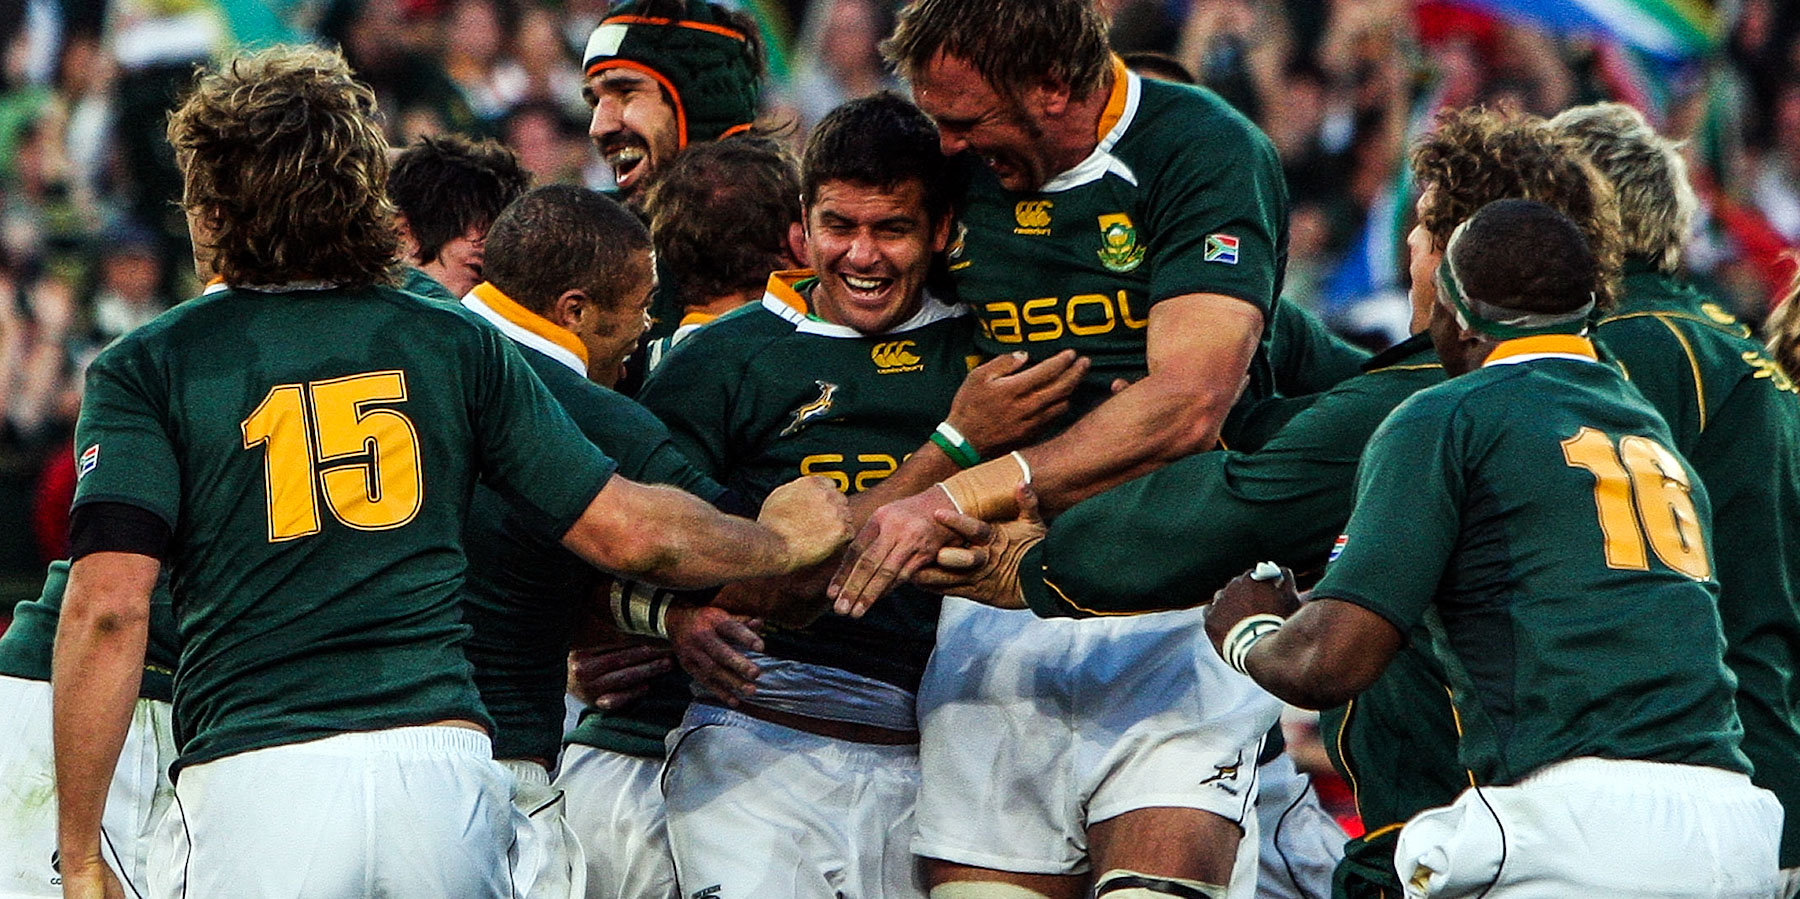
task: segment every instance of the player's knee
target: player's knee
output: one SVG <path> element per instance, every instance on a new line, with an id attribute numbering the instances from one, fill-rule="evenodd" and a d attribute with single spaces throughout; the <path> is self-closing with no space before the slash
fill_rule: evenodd
<path id="1" fill-rule="evenodd" d="M 1049 899 L 1044 894 L 1020 885 L 995 881 L 959 881 L 938 884 L 930 889 L 928 899 Z"/>
<path id="2" fill-rule="evenodd" d="M 1094 899 L 1225 899 L 1228 886 L 1178 878 L 1154 876 L 1124 869 L 1114 869 L 1106 872 L 1095 883 Z M 930 899 L 937 899 L 935 891 Z"/>

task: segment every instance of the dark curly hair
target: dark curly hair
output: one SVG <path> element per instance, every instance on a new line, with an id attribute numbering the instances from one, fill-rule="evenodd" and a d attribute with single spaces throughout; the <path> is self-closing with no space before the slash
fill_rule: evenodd
<path id="1" fill-rule="evenodd" d="M 1419 219 L 1437 249 L 1444 249 L 1454 228 L 1488 203 L 1505 199 L 1527 199 L 1540 202 L 1568 216 L 1581 229 L 1604 275 L 1596 291 L 1599 309 L 1611 308 L 1616 302 L 1617 282 L 1622 262 L 1621 230 L 1614 195 L 1608 182 L 1588 161 L 1577 141 L 1559 134 L 1542 119 L 1473 108 L 1446 111 L 1439 116 L 1435 130 L 1417 141 L 1409 162 L 1423 196 Z"/>
<path id="2" fill-rule="evenodd" d="M 388 173 L 386 143 L 374 118 L 376 99 L 369 87 L 355 79 L 340 53 L 309 46 L 277 46 L 228 59 L 214 71 L 198 73 L 193 89 L 170 117 L 167 134 L 185 178 L 183 205 L 200 224 L 205 245 L 197 248 L 229 284 L 260 285 L 319 280 L 353 286 L 392 282 L 398 246 L 393 209 L 384 190 Z"/>

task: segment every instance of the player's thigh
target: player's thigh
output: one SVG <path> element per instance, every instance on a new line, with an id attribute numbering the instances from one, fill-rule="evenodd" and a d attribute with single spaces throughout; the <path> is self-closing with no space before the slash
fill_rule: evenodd
<path id="1" fill-rule="evenodd" d="M 914 865 L 889 865 L 889 859 L 904 858 L 905 835 L 891 825 L 908 812 L 917 766 L 911 747 L 866 746 L 804 733 L 715 707 L 695 704 L 671 743 L 665 786 L 670 841 L 683 894 L 733 899 L 873 899 L 885 895 L 918 895 L 922 881 Z"/>
<path id="2" fill-rule="evenodd" d="M 504 760 L 500 764 L 513 775 L 512 796 L 513 839 L 508 855 L 514 899 L 583 899 L 586 870 L 583 847 L 565 818 L 566 798 L 564 792 L 552 785 L 546 769 L 534 761 Z"/>
<path id="3" fill-rule="evenodd" d="M 589 899 L 676 899 L 679 895 L 667 836 L 664 800 L 660 780 L 663 768 L 662 758 L 645 758 L 589 746 L 571 745 L 564 753 L 557 783 L 566 793 L 566 820 L 582 841 L 587 868 L 586 895 Z"/>
<path id="4" fill-rule="evenodd" d="M 1066 681 L 1070 636 L 1078 621 L 1039 619 L 1028 611 L 997 610 L 956 598 L 944 599 L 936 645 L 919 690 L 921 782 L 914 849 L 921 856 L 963 866 L 1036 875 L 1072 875 L 1087 871 L 1085 825 L 1073 769 L 1074 736 Z"/>
<path id="5" fill-rule="evenodd" d="M 513 839 L 509 776 L 493 759 L 485 734 L 452 727 L 411 727 L 340 736 L 236 754 L 184 770 L 176 793 L 182 834 L 169 845 L 186 876 L 186 896 L 353 897 L 377 893 L 388 897 L 510 896 L 507 850 Z"/>

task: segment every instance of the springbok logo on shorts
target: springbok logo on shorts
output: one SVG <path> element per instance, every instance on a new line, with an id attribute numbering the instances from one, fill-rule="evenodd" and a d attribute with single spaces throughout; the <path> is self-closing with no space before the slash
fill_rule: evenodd
<path id="1" fill-rule="evenodd" d="M 692 894 L 692 899 L 706 899 L 719 895 L 722 891 L 722 885 L 716 884 L 697 891 Z"/>
<path id="2" fill-rule="evenodd" d="M 917 345 L 912 339 L 879 343 L 872 348 L 871 357 L 877 368 L 879 374 L 887 374 L 920 371 L 924 368 L 922 360 L 910 350 Z"/>
<path id="3" fill-rule="evenodd" d="M 1215 774 L 1200 780 L 1199 785 L 1213 784 L 1218 788 L 1234 796 L 1238 795 L 1240 791 L 1237 783 L 1243 763 L 1243 753 L 1241 748 L 1230 765 L 1214 765 Z"/>
<path id="4" fill-rule="evenodd" d="M 827 415 L 831 410 L 838 385 L 818 379 L 815 383 L 820 389 L 820 394 L 816 399 L 802 405 L 794 411 L 792 421 L 779 433 L 779 437 L 787 437 L 797 433 L 808 424 Z"/>

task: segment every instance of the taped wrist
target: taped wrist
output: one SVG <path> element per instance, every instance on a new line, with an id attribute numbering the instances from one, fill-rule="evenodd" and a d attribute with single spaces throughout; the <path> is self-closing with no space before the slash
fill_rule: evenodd
<path id="1" fill-rule="evenodd" d="M 1286 620 L 1280 616 L 1265 613 L 1247 616 L 1236 623 L 1229 629 L 1221 643 L 1221 656 L 1231 668 L 1247 676 L 1246 660 L 1249 653 L 1256 643 L 1280 630 Z"/>
<path id="2" fill-rule="evenodd" d="M 1019 485 L 1032 483 L 1029 465 L 1017 451 L 1002 457 L 967 469 L 939 483 L 960 512 L 983 521 L 997 521 L 1015 518 L 1019 512 L 1015 492 Z"/>
<path id="3" fill-rule="evenodd" d="M 666 618 L 675 596 L 675 591 L 635 582 L 615 580 L 612 585 L 609 606 L 615 626 L 623 633 L 668 639 Z"/>
<path id="4" fill-rule="evenodd" d="M 1006 598 L 1010 608 L 1026 608 L 1020 577 L 1021 560 L 1028 550 L 1043 540 L 1045 535 L 1041 528 L 1022 522 L 1014 521 L 997 526 L 996 531 L 998 536 L 991 548 L 996 557 L 990 565 L 984 580 L 990 581 L 986 594 Z"/>

